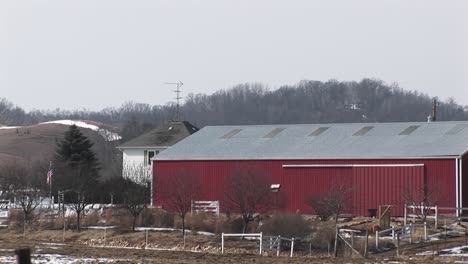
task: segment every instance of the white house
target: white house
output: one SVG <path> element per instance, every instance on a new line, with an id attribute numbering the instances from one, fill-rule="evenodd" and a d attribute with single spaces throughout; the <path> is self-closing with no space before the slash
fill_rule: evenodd
<path id="1" fill-rule="evenodd" d="M 198 131 L 199 129 L 186 121 L 172 121 L 124 143 L 118 147 L 123 153 L 123 177 L 132 179 L 134 181 L 140 183 L 146 183 L 151 181 L 152 177 L 152 158 L 183 139 Z"/>

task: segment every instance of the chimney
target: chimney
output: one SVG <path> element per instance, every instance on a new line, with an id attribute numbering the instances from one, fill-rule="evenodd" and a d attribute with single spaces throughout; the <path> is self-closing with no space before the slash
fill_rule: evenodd
<path id="1" fill-rule="evenodd" d="M 437 107 L 437 100 L 434 98 L 432 102 L 432 112 L 431 117 L 432 117 L 431 121 L 434 122 L 436 121 Z"/>

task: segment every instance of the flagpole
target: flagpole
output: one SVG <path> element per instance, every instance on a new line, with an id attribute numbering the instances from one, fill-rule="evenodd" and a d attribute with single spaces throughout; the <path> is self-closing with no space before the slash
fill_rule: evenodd
<path id="1" fill-rule="evenodd" d="M 50 173 L 51 175 L 52 165 L 52 161 L 50 161 L 48 174 L 49 182 L 49 196 L 51 200 L 51 201 L 53 205 L 52 196 L 52 175 L 49 176 Z"/>

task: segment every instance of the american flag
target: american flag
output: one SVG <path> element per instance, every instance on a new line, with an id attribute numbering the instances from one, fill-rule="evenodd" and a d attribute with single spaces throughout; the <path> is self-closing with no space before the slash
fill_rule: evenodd
<path id="1" fill-rule="evenodd" d="M 53 173 L 52 166 L 52 162 L 50 162 L 49 171 L 48 169 L 47 176 L 47 184 L 50 185 L 52 184 L 52 179 Z"/>

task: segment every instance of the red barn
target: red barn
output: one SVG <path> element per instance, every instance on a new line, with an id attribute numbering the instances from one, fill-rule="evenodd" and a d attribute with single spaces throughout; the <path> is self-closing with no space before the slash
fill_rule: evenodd
<path id="1" fill-rule="evenodd" d="M 468 122 L 416 122 L 412 123 L 321 124 L 230 126 L 208 126 L 181 141 L 155 158 L 153 164 L 154 205 L 164 205 L 164 201 L 158 198 L 158 191 L 163 190 L 169 178 L 178 176 L 182 171 L 197 180 L 203 187 L 200 193 L 203 200 L 220 200 L 223 209 L 222 201 L 227 189 L 226 179 L 238 168 L 251 168 L 265 176 L 270 184 L 280 184 L 282 201 L 281 206 L 282 210 L 291 212 L 314 213 L 305 201 L 308 197 L 326 192 L 337 182 L 345 182 L 353 186 L 352 211 L 353 215 L 368 215 L 368 210 L 383 205 L 391 204 L 396 206 L 394 214 L 402 214 L 403 194 L 411 190 L 418 192 L 421 197 L 426 188 L 436 188 L 440 194 L 437 205 L 447 207 L 457 207 L 468 206 Z M 466 163 L 467 169 L 462 169 Z"/>

